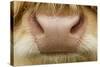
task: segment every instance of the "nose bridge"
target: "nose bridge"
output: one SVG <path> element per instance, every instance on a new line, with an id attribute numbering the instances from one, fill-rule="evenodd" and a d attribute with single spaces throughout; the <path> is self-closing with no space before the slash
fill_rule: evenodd
<path id="1" fill-rule="evenodd" d="M 63 34 L 65 31 L 67 34 L 68 30 L 67 31 L 68 27 L 67 25 L 66 27 L 65 20 L 58 18 L 53 17 L 55 18 L 51 19 L 47 19 L 47 22 L 42 23 L 44 24 L 43 28 L 44 26 L 43 30 L 44 28 L 44 33 L 47 35 L 52 37 L 53 36 L 54 37 L 59 36 Z M 46 23 L 46 24 L 45 25 L 45 23 Z M 57 34 L 58 34 L 58 35 L 57 36 Z"/>

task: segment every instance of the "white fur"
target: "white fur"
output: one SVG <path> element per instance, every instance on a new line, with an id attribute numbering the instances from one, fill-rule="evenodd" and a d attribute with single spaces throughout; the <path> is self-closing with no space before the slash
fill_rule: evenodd
<path id="1" fill-rule="evenodd" d="M 15 45 L 14 43 L 15 47 L 14 45 L 14 51 L 16 52 L 13 52 L 17 55 L 22 57 L 33 54 L 37 54 L 41 52 L 39 51 L 37 46 L 33 39 L 32 40 L 32 36 L 25 35 L 21 38 L 20 39 Z"/>

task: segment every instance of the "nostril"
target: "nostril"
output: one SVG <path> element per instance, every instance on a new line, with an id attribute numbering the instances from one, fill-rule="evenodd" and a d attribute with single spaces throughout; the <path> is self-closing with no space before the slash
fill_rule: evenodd
<path id="1" fill-rule="evenodd" d="M 77 33 L 83 25 L 84 22 L 82 21 L 84 21 L 83 16 L 80 16 L 79 20 L 75 22 L 78 22 L 74 25 L 72 27 L 70 31 L 72 34 Z"/>
<path id="2" fill-rule="evenodd" d="M 32 17 L 34 18 L 34 21 L 39 31 L 41 31 L 43 34 L 44 31 L 42 27 L 36 17 L 37 16 Z"/>

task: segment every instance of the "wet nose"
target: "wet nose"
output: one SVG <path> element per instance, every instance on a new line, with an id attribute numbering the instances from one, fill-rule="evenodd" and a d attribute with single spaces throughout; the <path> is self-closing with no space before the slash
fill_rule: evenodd
<path id="1" fill-rule="evenodd" d="M 41 27 L 43 31 L 43 36 L 37 39 L 37 42 L 36 40 L 39 49 L 41 53 L 61 52 L 73 52 L 77 51 L 77 47 L 79 46 L 79 40 L 80 40 L 82 35 L 84 31 L 84 27 L 82 19 L 79 15 L 73 16 L 60 17 L 54 16 L 50 16 L 40 15 L 42 16 L 37 16 L 37 20 Z"/>

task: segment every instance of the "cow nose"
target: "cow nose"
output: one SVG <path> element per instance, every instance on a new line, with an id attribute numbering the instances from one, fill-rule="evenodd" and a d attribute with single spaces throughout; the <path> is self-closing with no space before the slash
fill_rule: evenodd
<path id="1" fill-rule="evenodd" d="M 37 20 L 43 31 L 42 35 L 43 33 L 43 36 L 41 37 L 36 39 L 37 44 L 39 49 L 41 53 L 47 53 L 62 52 L 68 52 L 66 53 L 71 52 L 76 52 L 77 50 L 78 45 L 79 47 L 79 42 L 81 38 L 81 37 L 83 34 L 84 30 L 84 26 L 83 22 L 82 17 L 78 16 L 80 15 L 70 16 L 63 16 L 65 17 L 61 16 L 62 17 L 52 16 L 39 15 L 35 18 L 37 18 Z"/>

